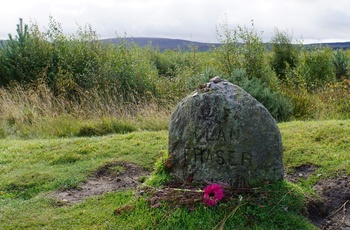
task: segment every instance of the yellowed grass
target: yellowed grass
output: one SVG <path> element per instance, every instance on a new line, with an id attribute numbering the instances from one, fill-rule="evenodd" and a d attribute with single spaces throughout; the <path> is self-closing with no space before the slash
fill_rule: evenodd
<path id="1" fill-rule="evenodd" d="M 168 118 L 173 107 L 172 105 L 164 106 L 160 106 L 156 101 L 140 103 L 124 103 L 115 95 L 105 93 L 102 97 L 97 91 L 83 92 L 79 92 L 79 100 L 68 100 L 61 96 L 55 96 L 49 88 L 44 84 L 40 84 L 36 87 L 26 89 L 18 85 L 12 87 L 8 89 L 0 88 L 0 134 L 7 136 L 11 135 L 27 137 L 36 136 L 71 136 L 78 132 L 81 127 L 88 125 L 94 126 L 107 123 L 111 124 L 123 121 L 137 129 L 156 130 L 166 129 Z"/>

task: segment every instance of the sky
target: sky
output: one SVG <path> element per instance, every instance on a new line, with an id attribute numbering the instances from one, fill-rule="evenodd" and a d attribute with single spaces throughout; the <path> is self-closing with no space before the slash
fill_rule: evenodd
<path id="1" fill-rule="evenodd" d="M 350 41 L 350 0 L 342 0 L 246 0 L 240 1 L 234 0 L 121 0 L 8 0 L 0 2 L 0 39 L 7 39 L 9 33 L 15 35 L 19 18 L 23 18 L 24 23 L 29 24 L 33 22 L 37 23 L 42 31 L 47 28 L 50 16 L 60 23 L 65 34 L 74 34 L 80 26 L 90 25 L 100 38 L 131 37 L 158 37 L 182 39 L 203 42 L 217 42 L 217 29 L 220 25 L 227 24 L 232 29 L 238 26 L 251 28 L 253 19 L 255 31 L 260 32 L 264 42 L 269 42 L 275 33 L 275 29 L 288 33 L 296 40 L 304 43 L 325 42 L 339 42 Z"/>

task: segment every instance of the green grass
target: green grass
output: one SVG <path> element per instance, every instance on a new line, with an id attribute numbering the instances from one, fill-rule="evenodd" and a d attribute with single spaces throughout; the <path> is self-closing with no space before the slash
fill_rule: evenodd
<path id="1" fill-rule="evenodd" d="M 142 119 L 139 115 L 134 117 L 130 116 L 120 117 L 118 118 L 110 116 L 106 117 L 90 119 L 79 117 L 79 118 L 66 114 L 55 117 L 37 117 L 31 121 L 10 121 L 2 122 L 0 117 L 0 140 L 7 137 L 18 138 L 31 138 L 76 137 L 80 137 L 101 136 L 116 133 L 121 134 L 136 131 L 148 130 L 149 131 L 157 131 L 166 129 L 168 124 L 167 118 L 168 114 L 158 114 L 154 111 L 151 111 L 152 114 L 142 114 Z"/>
<path id="2" fill-rule="evenodd" d="M 350 174 L 350 120 L 343 121 L 331 121 L 289 122 L 280 124 L 284 147 L 284 162 L 287 171 L 292 171 L 294 167 L 306 164 L 312 164 L 318 167 L 310 178 L 298 184 L 283 182 L 265 186 L 255 194 L 244 194 L 229 201 L 210 208 L 198 203 L 193 211 L 185 206 L 174 207 L 165 203 L 160 208 L 152 208 L 146 201 L 147 195 L 137 199 L 132 190 L 113 192 L 87 199 L 74 205 L 62 205 L 46 195 L 52 191 L 77 187 L 82 182 L 86 181 L 90 175 L 104 165 L 117 161 L 125 161 L 132 162 L 149 170 L 153 169 L 156 161 L 167 153 L 167 131 L 144 131 L 95 137 L 60 138 L 22 140 L 9 138 L 0 140 L 0 217 L 1 229 L 222 229 L 291 229 L 316 229 L 301 214 L 305 212 L 305 203 L 310 191 L 310 186 L 318 180 L 323 178 L 334 177 L 340 174 Z M 114 210 L 126 205 L 131 207 L 117 215 L 113 214 Z"/>
<path id="3" fill-rule="evenodd" d="M 0 169 L 1 177 L 0 188 L 2 193 L 12 197 L 28 199 L 33 197 L 40 192 L 75 187 L 80 183 L 86 180 L 88 175 L 92 172 L 108 162 L 115 161 L 126 161 L 135 163 L 150 170 L 152 169 L 154 161 L 163 154 L 166 147 L 166 135 L 164 131 L 159 132 L 145 132 L 131 133 L 127 135 L 114 135 L 98 137 L 84 138 L 41 139 L 31 140 L 12 140 L 10 139 L 0 140 Z"/>
<path id="4" fill-rule="evenodd" d="M 329 121 L 312 121 L 304 122 L 300 121 L 283 123 L 279 125 L 283 137 L 284 153 L 284 161 L 287 171 L 291 171 L 294 167 L 306 164 L 312 164 L 318 168 L 305 183 L 311 185 L 321 178 L 332 178 L 337 176 L 350 174 L 350 124 L 349 120 L 331 120 Z"/>

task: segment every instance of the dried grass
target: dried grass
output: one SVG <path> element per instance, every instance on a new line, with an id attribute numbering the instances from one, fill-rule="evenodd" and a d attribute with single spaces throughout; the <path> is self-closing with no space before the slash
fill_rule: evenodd
<path id="1" fill-rule="evenodd" d="M 79 99 L 67 99 L 61 95 L 56 96 L 45 84 L 37 84 L 37 87 L 25 88 L 19 85 L 15 85 L 9 88 L 0 88 L 0 137 L 13 136 L 29 137 L 64 136 L 76 136 L 82 127 L 114 126 L 118 125 L 125 126 L 125 125 L 132 126 L 132 130 L 161 130 L 167 128 L 167 121 L 171 111 L 172 106 L 161 106 L 154 100 L 150 102 L 138 103 L 123 103 L 117 95 L 106 93 L 102 95 L 96 90 L 78 92 L 79 94 Z M 113 132 L 119 128 L 99 132 L 101 135 Z"/>

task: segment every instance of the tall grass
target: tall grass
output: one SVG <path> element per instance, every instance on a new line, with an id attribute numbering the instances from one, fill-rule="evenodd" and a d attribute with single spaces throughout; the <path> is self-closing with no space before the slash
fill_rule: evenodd
<path id="1" fill-rule="evenodd" d="M 170 113 L 170 104 L 168 109 L 161 107 L 155 102 L 150 101 L 138 104 L 126 103 L 122 103 L 111 95 L 104 97 L 97 92 L 82 92 L 78 100 L 68 100 L 63 97 L 59 97 L 55 96 L 46 84 L 39 84 L 35 87 L 31 88 L 25 88 L 19 85 L 16 85 L 8 89 L 0 88 L 0 119 L 1 123 L 0 132 L 0 136 L 4 137 L 9 136 L 32 137 L 61 136 L 81 136 L 102 135 L 110 133 L 120 133 L 143 129 L 150 130 L 158 130 L 167 129 L 167 119 Z"/>

